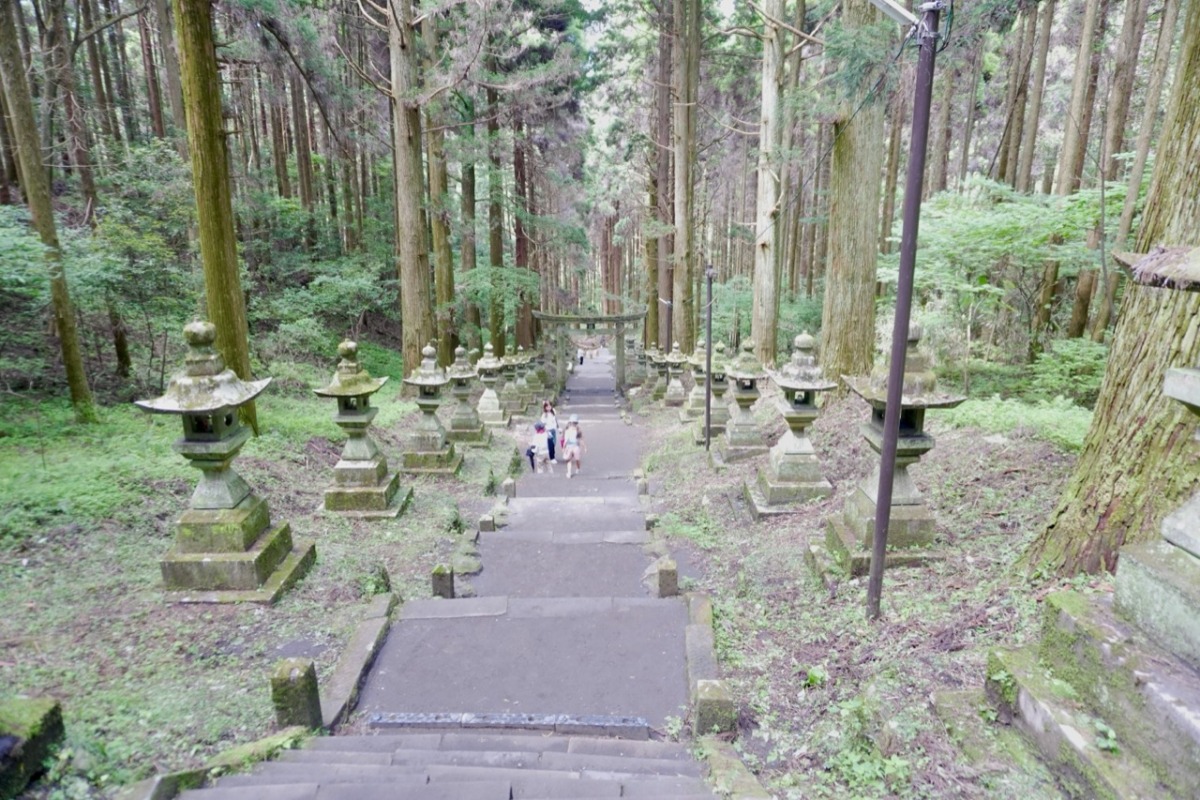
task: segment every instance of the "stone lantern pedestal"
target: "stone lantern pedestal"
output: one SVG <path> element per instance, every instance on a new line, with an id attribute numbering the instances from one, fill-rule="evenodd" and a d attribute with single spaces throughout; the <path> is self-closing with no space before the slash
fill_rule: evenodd
<path id="1" fill-rule="evenodd" d="M 794 513 L 806 502 L 832 494 L 832 487 L 824 474 L 806 430 L 820 415 L 816 402 L 819 393 L 836 388 L 836 383 L 825 380 L 815 357 L 815 341 L 808 333 L 796 337 L 791 361 L 778 372 L 769 375 L 785 394 L 777 406 L 789 429 L 770 451 L 769 469 L 758 470 L 756 483 L 744 485 L 744 493 L 754 518 Z"/>
<path id="2" fill-rule="evenodd" d="M 726 348 L 723 342 L 717 342 L 713 348 L 711 388 L 709 437 L 710 441 L 724 434 L 730 416 L 729 408 Z M 694 441 L 697 446 L 704 446 L 705 440 L 704 400 L 701 396 L 698 424 L 694 432 Z M 705 391 L 702 385 L 701 392 Z"/>
<path id="3" fill-rule="evenodd" d="M 450 421 L 450 428 L 446 436 L 452 443 L 475 447 L 488 447 L 492 440 L 492 433 L 483 423 L 475 409 L 470 402 L 472 383 L 476 377 L 476 370 L 468 361 L 465 348 L 459 346 L 455 351 L 455 361 L 447 371 L 447 376 L 451 383 L 451 392 L 456 401 Z"/>
<path id="4" fill-rule="evenodd" d="M 656 348 L 647 353 L 650 368 L 653 372 L 651 378 L 652 382 L 647 395 L 652 401 L 664 400 L 669 383 L 668 368 L 666 356 Z"/>
<path id="5" fill-rule="evenodd" d="M 503 385 L 499 392 L 499 398 L 501 407 L 509 417 L 524 413 L 525 403 L 518 385 L 518 360 L 515 354 L 501 358 Z"/>
<path id="6" fill-rule="evenodd" d="M 523 346 L 518 346 L 515 358 L 516 362 L 516 385 L 520 406 L 520 413 L 527 416 L 534 415 L 535 406 L 537 417 L 541 414 L 540 400 L 538 400 L 530 383 L 530 376 L 533 371 L 532 356 L 524 351 Z"/>
<path id="7" fill-rule="evenodd" d="M 503 368 L 503 362 L 494 356 L 493 346 L 489 341 L 484 348 L 484 356 L 474 365 L 484 389 L 477 405 L 478 415 L 483 424 L 490 429 L 507 427 L 511 416 L 504 409 L 496 390 L 496 386 Z"/>
<path id="8" fill-rule="evenodd" d="M 670 353 L 665 358 L 667 369 L 667 387 L 664 397 L 664 404 L 669 407 L 682 407 L 687 397 L 682 381 L 683 366 L 687 361 L 687 357 L 681 352 L 679 344 L 675 342 Z"/>
<path id="9" fill-rule="evenodd" d="M 431 344 L 422 349 L 422 364 L 404 382 L 418 389 L 417 403 L 422 413 L 411 441 L 412 449 L 403 453 L 404 472 L 412 474 L 432 474 L 455 475 L 461 467 L 464 456 L 455 452 L 454 444 L 447 439 L 445 431 L 436 413 L 442 401 L 441 390 L 450 381 L 444 370 L 438 367 L 435 360 L 436 352 Z"/>
<path id="10" fill-rule="evenodd" d="M 1185 660 L 1195 669 L 1200 669 L 1200 491 L 1182 506 L 1162 519 L 1160 540 L 1127 545 L 1120 547 L 1115 589 L 1115 602 L 1117 610 L 1158 642 Z M 1200 368 L 1174 368 L 1168 370 L 1164 382 L 1164 394 L 1185 405 L 1194 414 L 1200 417 Z"/>
<path id="11" fill-rule="evenodd" d="M 765 438 L 750 409 L 760 396 L 758 384 L 767 377 L 761 365 L 753 355 L 753 341 L 745 340 L 742 344 L 740 354 L 726 367 L 726 375 L 733 388 L 733 403 L 729 405 L 729 417 L 718 451 L 720 459 L 727 463 L 754 457 L 766 453 L 768 449 Z"/>
<path id="12" fill-rule="evenodd" d="M 626 382 L 630 387 L 641 386 L 645 379 L 644 363 L 640 343 L 640 338 L 635 335 L 625 336 L 625 350 L 628 355 L 629 363 L 626 372 Z"/>
<path id="13" fill-rule="evenodd" d="M 264 390 L 271 379 L 243 383 L 212 348 L 217 331 L 210 322 L 192 322 L 183 330 L 190 349 L 184 372 L 174 375 L 164 396 L 135 403 L 145 411 L 181 416 L 185 435 L 172 446 L 203 474 L 187 509 L 178 520 L 175 544 L 160 563 L 164 584 L 171 599 L 180 602 L 272 602 L 307 572 L 317 556 L 313 542 L 293 541 L 289 523 L 271 523 L 268 506 L 230 466 L 251 433 L 239 423 L 238 407 L 251 400 Z"/>
<path id="14" fill-rule="evenodd" d="M 706 341 L 703 337 L 697 341 L 694 351 L 688 358 L 686 363 L 692 369 L 693 385 L 679 414 L 680 423 L 686 424 L 704 415 L 705 387 L 704 373 L 706 350 Z"/>
<path id="15" fill-rule="evenodd" d="M 935 534 L 935 518 L 911 478 L 908 468 L 934 447 L 935 439 L 923 429 L 927 409 L 951 408 L 960 404 L 966 398 L 935 393 L 936 382 L 926 356 L 919 352 L 920 328 L 914 324 L 909 333 L 892 501 L 890 510 L 886 562 L 887 567 L 921 564 L 944 557 L 933 549 Z M 840 566 L 851 575 L 864 575 L 869 571 L 877 503 L 880 465 L 877 458 L 871 475 L 862 481 L 846 502 L 842 518 L 832 517 L 829 521 L 826 540 L 831 553 Z M 882 452 L 887 390 L 887 365 L 871 377 L 843 377 L 850 388 L 871 406 L 871 419 L 860 430 L 876 454 Z"/>
<path id="16" fill-rule="evenodd" d="M 546 394 L 546 383 L 544 377 L 544 368 L 539 359 L 531 352 L 527 357 L 528 361 L 526 380 L 531 399 L 531 407 L 536 408 L 536 414 L 540 415 L 542 402 L 547 399 Z"/>
<path id="17" fill-rule="evenodd" d="M 325 490 L 323 507 L 327 511 L 350 517 L 367 518 L 395 518 L 408 506 L 412 496 L 411 487 L 399 494 L 398 473 L 389 473 L 387 461 L 367 431 L 379 409 L 370 406 L 370 397 L 386 384 L 387 378 L 373 379 L 357 362 L 357 344 L 352 341 L 343 341 L 339 346 L 340 360 L 330 385 L 314 391 L 318 396 L 335 398 L 338 408 L 333 421 L 348 435 L 341 456 L 334 469 L 334 485 Z"/>

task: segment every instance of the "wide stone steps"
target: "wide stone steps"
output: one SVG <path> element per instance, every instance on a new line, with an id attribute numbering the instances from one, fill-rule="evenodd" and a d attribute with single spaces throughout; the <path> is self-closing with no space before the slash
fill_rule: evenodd
<path id="1" fill-rule="evenodd" d="M 715 797 L 703 780 L 701 766 L 679 745 L 658 742 L 541 735 L 515 732 L 495 733 L 436 732 L 413 734 L 318 738 L 303 749 L 283 752 L 278 760 L 261 764 L 248 773 L 220 778 L 213 788 L 184 792 L 182 800 L 324 800 L 394 798 L 398 800 L 430 800 L 437 797 L 458 800 L 566 800 L 573 798 L 638 797 L 662 800 L 711 800 Z"/>

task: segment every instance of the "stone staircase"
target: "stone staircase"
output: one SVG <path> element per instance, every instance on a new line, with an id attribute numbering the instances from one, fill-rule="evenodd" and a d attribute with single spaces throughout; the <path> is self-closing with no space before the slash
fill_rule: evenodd
<path id="1" fill-rule="evenodd" d="M 498 530 L 481 532 L 477 543 L 483 570 L 469 579 L 473 596 L 405 602 L 362 688 L 357 706 L 362 720 L 376 735 L 322 737 L 242 774 L 223 777 L 212 787 L 183 793 L 186 800 L 332 800 L 336 799 L 463 800 L 634 797 L 680 800 L 714 800 L 702 775 L 704 768 L 683 745 L 649 740 L 688 714 L 691 617 L 688 602 L 677 596 L 659 597 L 644 581 L 652 557 L 647 547 L 646 519 L 633 475 L 638 465 L 636 432 L 620 418 L 606 361 L 591 360 L 570 379 L 576 402 L 559 409 L 563 426 L 571 413 L 579 413 L 588 449 L 580 475 L 568 481 L 563 463 L 551 474 L 523 473 Z"/>
<path id="2" fill-rule="evenodd" d="M 311 740 L 304 749 L 283 752 L 278 760 L 261 764 L 248 773 L 223 777 L 214 788 L 187 791 L 180 795 L 181 800 L 511 800 L 564 800 L 572 798 L 640 797 L 661 800 L 712 800 L 713 796 L 701 776 L 701 767 L 681 744 L 604 738 L 548 735 L 531 732 L 445 732 L 328 737 Z"/>

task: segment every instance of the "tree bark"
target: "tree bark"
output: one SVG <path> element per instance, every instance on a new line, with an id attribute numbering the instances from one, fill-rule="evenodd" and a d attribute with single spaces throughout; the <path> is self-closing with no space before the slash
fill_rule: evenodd
<path id="1" fill-rule="evenodd" d="M 461 166 L 461 207 L 462 229 L 460 234 L 461 246 L 461 267 L 464 273 L 476 269 L 477 259 L 476 216 L 476 167 L 474 105 L 468 100 L 467 117 L 466 123 L 460 128 L 460 134 L 467 141 L 463 144 L 464 159 Z M 482 353 L 482 319 L 478 305 L 468 301 L 466 308 L 470 347 Z"/>
<path id="2" fill-rule="evenodd" d="M 127 140 L 131 142 L 140 140 L 140 133 L 134 109 L 134 99 L 129 76 L 131 71 L 128 62 L 128 57 L 124 46 L 125 36 L 122 23 L 118 22 L 107 29 L 112 57 L 114 62 L 116 93 L 110 95 L 119 109 L 125 127 Z M 103 0 L 108 17 L 120 16 L 119 0 Z"/>
<path id="3" fill-rule="evenodd" d="M 95 105 L 102 133 L 107 137 L 112 138 L 116 137 L 110 114 L 108 98 L 104 86 L 98 43 L 99 36 L 89 36 L 85 43 Z M 83 28 L 90 31 L 95 24 L 95 15 L 93 11 L 93 0 L 80 0 L 79 7 Z"/>
<path id="4" fill-rule="evenodd" d="M 1002 181 L 1016 187 L 1021 145 L 1024 137 L 1025 119 L 1029 80 L 1034 52 L 1037 29 L 1037 6 L 1032 6 L 1027 12 L 1020 53 L 1019 78 L 1016 88 L 1011 118 L 1011 127 L 1008 145 L 1008 151 Z M 1036 128 L 1037 120 L 1035 115 L 1031 127 Z"/>
<path id="5" fill-rule="evenodd" d="M 454 360 L 456 341 L 454 318 L 455 291 L 452 254 L 450 244 L 450 217 L 448 175 L 445 153 L 445 137 L 441 106 L 431 104 L 426 110 L 426 137 L 429 198 L 430 241 L 433 254 L 434 269 L 435 315 L 437 338 L 438 364 L 448 367 Z M 422 24 L 426 50 L 427 67 L 431 62 L 432 54 L 438 53 L 437 15 L 429 15 Z"/>
<path id="6" fill-rule="evenodd" d="M 878 144 L 883 140 L 884 112 L 882 103 L 867 101 L 855 115 L 834 123 L 834 143 L 831 160 L 829 191 L 829 249 L 822 320 L 822 364 L 827 375 L 867 375 L 872 368 L 875 339 L 875 292 L 881 171 L 883 150 Z M 847 27 L 862 27 L 874 24 L 879 16 L 868 0 L 845 0 L 843 18 Z"/>
<path id="7" fill-rule="evenodd" d="M 657 79 L 655 90 L 655 130 L 657 203 L 656 208 L 657 232 L 657 293 L 650 301 L 657 309 L 657 345 L 660 350 L 669 351 L 671 343 L 672 314 L 674 237 L 669 233 L 674 224 L 674 207 L 672 187 L 672 84 L 673 3 L 669 0 L 659 0 L 659 37 Z"/>
<path id="8" fill-rule="evenodd" d="M 1053 26 L 1056 0 L 1044 0 L 1042 4 L 1041 22 L 1032 70 L 1031 79 L 1032 86 L 1029 100 L 1028 121 L 1024 127 L 1018 162 L 1015 186 L 1019 192 L 1030 192 L 1033 161 L 1045 84 L 1047 58 Z"/>
<path id="9" fill-rule="evenodd" d="M 216 346 L 227 366 L 245 381 L 252 377 L 244 295 L 241 287 L 234 226 L 226 137 L 223 125 L 221 86 L 212 29 L 212 8 L 210 3 L 174 0 L 174 4 L 194 190 L 197 207 L 198 234 L 209 318 L 216 328 Z M 242 417 L 257 432 L 256 408 L 252 402 L 242 406 Z"/>
<path id="10" fill-rule="evenodd" d="M 488 212 L 489 236 L 489 263 L 494 275 L 504 266 L 504 230 L 502 205 L 503 199 L 503 179 L 499 143 L 499 96 L 495 89 L 488 87 L 486 93 L 488 108 L 487 130 L 488 134 L 488 160 L 489 203 Z M 495 357 L 506 355 L 507 342 L 503 299 L 500 285 L 494 281 L 492 286 L 490 306 L 490 337 Z"/>
<path id="11" fill-rule="evenodd" d="M 779 100 L 783 68 L 783 34 L 776 20 L 782 19 L 784 12 L 784 0 L 764 0 L 763 53 L 761 67 L 761 97 L 759 127 L 756 207 L 756 231 L 754 248 L 753 295 L 751 322 L 751 335 L 755 345 L 755 356 L 764 364 L 773 366 L 775 362 L 778 321 L 777 309 L 779 290 L 777 225 L 779 220 L 778 175 L 781 168 L 777 150 L 781 139 Z"/>
<path id="12" fill-rule="evenodd" d="M 970 148 L 977 116 L 977 96 L 976 91 L 981 77 L 984 47 L 981 42 L 977 47 L 972 61 L 971 74 L 971 79 L 966 87 L 966 109 L 960 156 L 957 187 L 960 193 L 964 190 L 970 162 Z"/>
<path id="13" fill-rule="evenodd" d="M 684 352 L 691 352 L 694 347 L 692 277 L 695 268 L 694 167 L 696 141 L 695 134 L 696 102 L 698 89 L 701 12 L 699 0 L 674 0 L 675 40 L 674 46 L 676 98 L 674 120 L 675 198 L 675 225 L 672 330 L 672 338 Z"/>
<path id="14" fill-rule="evenodd" d="M 69 160 L 80 181 L 80 190 L 84 206 L 82 216 L 84 223 L 92 226 L 97 203 L 97 196 L 84 118 L 84 112 L 79 103 L 74 75 L 73 60 L 74 49 L 71 39 L 71 32 L 67 17 L 65 0 L 51 0 L 46 4 L 47 18 L 47 53 L 49 78 L 55 83 L 64 108 Z"/>
<path id="15" fill-rule="evenodd" d="M 928 177 L 925 186 L 927 198 L 947 189 L 948 181 L 950 145 L 952 138 L 951 125 L 955 85 L 961 80 L 961 70 L 947 70 L 942 73 L 942 89 L 933 130 L 934 138 L 931 148 Z M 890 248 L 882 252 L 891 252 Z"/>
<path id="16" fill-rule="evenodd" d="M 177 139 L 177 148 L 182 155 L 186 156 L 186 141 L 182 90 L 177 49 L 172 31 L 168 0 L 153 0 L 153 5 L 167 97 L 173 128 L 171 135 Z"/>
<path id="17" fill-rule="evenodd" d="M 143 61 L 143 70 L 145 74 L 148 106 L 151 118 L 152 129 L 157 137 L 166 138 L 166 128 L 161 97 L 161 91 L 153 51 L 153 42 L 145 11 L 138 15 L 139 36 Z"/>
<path id="18" fill-rule="evenodd" d="M 1200 358 L 1200 293 L 1130 285 L 1126 292 L 1092 423 L 1074 472 L 1049 523 L 1026 555 L 1030 565 L 1047 567 L 1064 574 L 1115 568 L 1120 545 L 1156 538 L 1162 518 L 1200 487 L 1196 466 L 1195 419 L 1180 405 L 1162 395 L 1164 371 L 1174 366 L 1193 367 Z M 1178 74 L 1163 133 L 1137 247 L 1143 253 L 1156 244 L 1194 246 L 1200 243 L 1200 196 L 1194 190 L 1200 180 L 1200 2 L 1189 6 L 1179 53 Z"/>
<path id="19" fill-rule="evenodd" d="M 1069 107 L 1065 120 L 1064 139 L 1059 155 L 1055 192 L 1059 195 L 1071 195 L 1078 189 L 1086 153 L 1089 115 L 1087 105 L 1088 89 L 1094 78 L 1091 66 L 1093 62 L 1094 46 L 1103 6 L 1107 4 L 1101 0 L 1087 0 L 1083 19 L 1081 23 L 1081 38 L 1076 58 Z"/>
<path id="20" fill-rule="evenodd" d="M 79 423 L 97 422 L 97 415 L 85 368 L 53 213 L 48 174 L 44 169 L 37 128 L 16 32 L 14 12 L 17 0 L 0 0 L 0 79 L 11 118 L 12 134 L 20 163 L 22 185 L 30 210 L 34 227 L 46 249 L 45 254 L 51 288 L 51 305 L 75 417 Z"/>
<path id="21" fill-rule="evenodd" d="M 528 270 L 530 266 L 530 241 L 525 217 L 529 211 L 529 186 L 526 153 L 527 147 L 523 123 L 518 115 L 513 124 L 514 220 L 514 264 L 517 269 Z M 528 351 L 532 348 L 534 331 L 531 300 L 523 291 L 518 299 L 515 333 L 517 345 Z"/>

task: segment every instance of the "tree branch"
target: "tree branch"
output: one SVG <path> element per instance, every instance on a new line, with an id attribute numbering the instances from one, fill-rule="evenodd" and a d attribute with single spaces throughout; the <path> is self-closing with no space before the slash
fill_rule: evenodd
<path id="1" fill-rule="evenodd" d="M 761 16 L 766 20 L 782 28 L 787 30 L 802 39 L 824 47 L 825 43 L 820 39 L 810 35 L 784 21 L 777 19 L 770 15 L 752 0 L 748 4 Z"/>
<path id="2" fill-rule="evenodd" d="M 339 41 L 335 40 L 335 46 L 344 58 L 353 71 L 365 82 L 374 88 L 382 94 L 391 97 L 391 92 L 390 86 L 385 86 L 368 76 L 365 71 L 346 54 Z"/>
<path id="3" fill-rule="evenodd" d="M 77 51 L 78 47 L 88 39 L 96 35 L 106 29 L 130 17 L 140 14 L 146 10 L 149 4 L 146 2 L 136 8 L 99 23 L 87 31 L 82 33 L 77 33 L 71 45 L 71 55 L 74 56 Z"/>
<path id="4" fill-rule="evenodd" d="M 330 134 L 338 144 L 339 149 L 345 150 L 345 144 L 341 139 L 326 110 L 320 94 L 316 91 L 307 71 L 293 51 L 287 38 L 278 28 L 278 23 L 273 17 L 261 17 L 260 21 L 262 28 L 266 30 L 276 39 L 296 68 L 312 94 L 316 105 L 323 119 Z"/>

